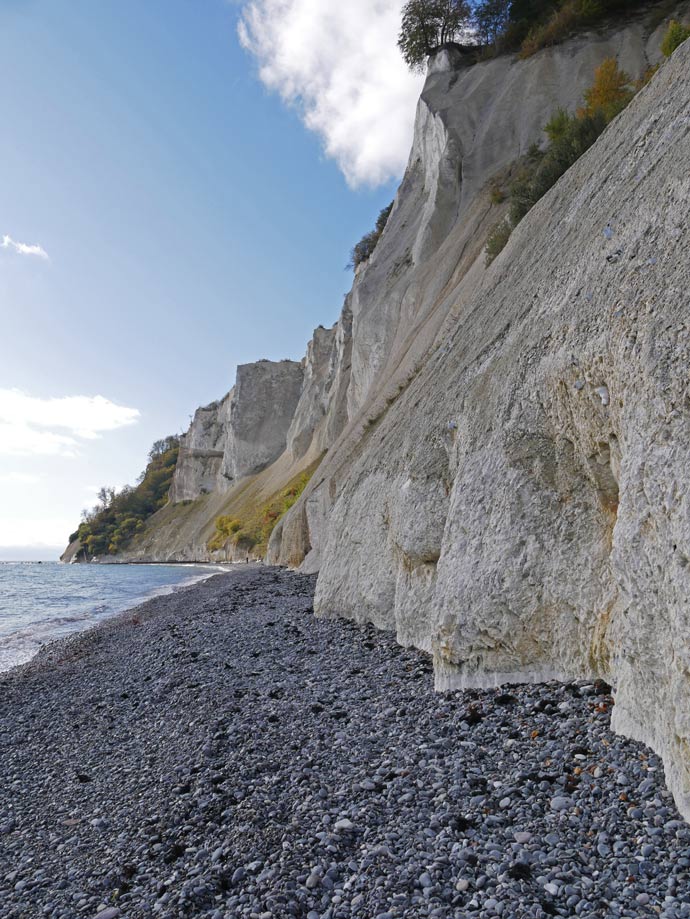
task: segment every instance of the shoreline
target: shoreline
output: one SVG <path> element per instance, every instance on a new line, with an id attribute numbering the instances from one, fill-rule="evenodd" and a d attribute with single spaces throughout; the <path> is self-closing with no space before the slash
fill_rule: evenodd
<path id="1" fill-rule="evenodd" d="M 211 919 L 337 919 L 509 917 L 518 919 L 689 916 L 690 827 L 681 820 L 665 787 L 660 759 L 647 748 L 610 732 L 611 699 L 603 685 L 557 683 L 435 694 L 428 656 L 397 645 L 392 635 L 342 620 L 316 619 L 311 611 L 315 578 L 265 566 L 238 566 L 186 588 L 147 601 L 74 636 L 47 645 L 31 661 L 0 676 L 0 913 L 6 919 L 95 919 L 207 917 Z"/>
<path id="2" fill-rule="evenodd" d="M 37 647 L 35 652 L 28 659 L 9 666 L 0 666 L 0 676 L 33 661 L 44 647 L 57 641 L 67 640 L 77 635 L 81 635 L 109 620 L 136 608 L 157 597 L 163 597 L 191 587 L 227 570 L 226 566 L 214 563 L 195 563 L 191 566 L 204 571 L 179 582 L 150 587 L 140 596 L 133 596 L 125 600 L 126 605 L 91 621 L 87 614 L 81 619 L 73 619 L 75 623 L 80 623 L 71 633 L 51 638 L 43 643 L 37 633 L 44 628 L 55 628 L 64 620 L 62 616 L 27 623 L 20 619 L 14 628 L 1 636 L 3 642 L 9 643 L 14 637 L 32 635 Z M 65 564 L 61 562 L 32 562 L 13 561 L 5 564 L 12 565 L 44 565 L 48 568 L 53 565 L 61 566 Z M 175 563 L 159 563 L 156 567 L 183 567 Z"/>

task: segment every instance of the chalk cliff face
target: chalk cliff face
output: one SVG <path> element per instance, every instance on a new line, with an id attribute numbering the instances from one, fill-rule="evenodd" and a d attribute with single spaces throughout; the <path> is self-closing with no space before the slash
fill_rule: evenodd
<path id="1" fill-rule="evenodd" d="M 300 396 L 303 378 L 302 364 L 292 361 L 273 362 L 264 360 L 252 364 L 240 365 L 237 369 L 237 377 L 229 407 L 228 432 L 220 474 L 229 482 L 257 473 L 277 459 L 285 451 L 287 434 Z"/>
<path id="2" fill-rule="evenodd" d="M 221 470 L 228 433 L 229 408 L 233 395 L 233 390 L 222 399 L 196 411 L 188 432 L 181 438 L 179 455 L 170 493 L 170 500 L 174 503 L 187 500 L 193 500 L 204 494 L 224 487 Z"/>
<path id="3" fill-rule="evenodd" d="M 359 271 L 334 329 L 317 329 L 303 362 L 281 370 L 241 372 L 230 396 L 197 413 L 182 450 L 172 501 L 194 500 L 161 511 L 133 550 L 132 557 L 206 559 L 214 518 L 247 500 L 262 501 L 327 450 L 304 495 L 273 531 L 267 560 L 319 572 L 315 610 L 321 615 L 342 615 L 396 630 L 399 640 L 433 653 L 438 688 L 551 678 L 604 677 L 616 686 L 615 725 L 661 751 L 679 807 L 690 817 L 690 512 L 684 482 L 690 456 L 690 324 L 687 219 L 690 149 L 690 47 L 682 47 L 596 144 L 528 215 L 494 264 L 486 270 L 483 251 L 488 232 L 505 212 L 490 199 L 489 183 L 504 180 L 515 160 L 543 138 L 542 127 L 556 107 L 575 109 L 601 60 L 614 55 L 633 78 L 658 61 L 663 22 L 653 28 L 642 15 L 620 30 L 581 36 L 523 61 L 507 56 L 468 67 L 460 56 L 443 52 L 432 63 L 419 105 L 411 158 L 385 230 L 368 264 Z M 690 16 L 690 3 L 679 3 L 668 15 Z"/>
<path id="4" fill-rule="evenodd" d="M 257 473 L 277 459 L 286 448 L 287 436 L 302 391 L 303 371 L 302 364 L 292 361 L 273 362 L 265 360 L 238 366 L 235 386 L 222 400 L 197 410 L 188 431 L 181 439 L 180 453 L 169 498 L 174 503 L 196 499 L 205 493 L 227 491 L 235 481 Z"/>
<path id="5" fill-rule="evenodd" d="M 220 401 L 198 410 L 183 440 L 170 498 L 174 505 L 208 495 L 232 497 L 239 482 L 259 474 L 265 495 L 330 449 L 329 465 L 345 469 L 370 421 L 384 412 L 426 361 L 458 301 L 483 274 L 483 246 L 489 230 L 503 214 L 490 200 L 488 182 L 503 179 L 517 158 L 543 139 L 542 126 L 556 107 L 576 108 L 599 62 L 613 54 L 633 77 L 657 60 L 662 25 L 653 32 L 642 17 L 609 34 L 585 35 L 523 61 L 509 55 L 470 66 L 457 51 L 445 51 L 433 58 L 419 104 L 409 164 L 385 230 L 370 261 L 357 274 L 338 323 L 331 329 L 317 328 L 302 363 L 258 361 L 238 368 L 235 388 Z M 300 505 L 276 531 L 269 558 L 282 563 L 301 563 L 307 554 L 306 568 L 317 570 L 330 507 L 333 474 L 329 486 L 317 493 L 318 480 Z M 170 540 L 170 527 L 157 531 L 158 517 L 148 531 L 146 552 L 157 559 L 180 554 L 201 560 L 209 555 L 198 529 L 206 534 L 214 521 L 202 514 Z M 223 502 L 209 501 L 209 515 Z"/>
<path id="6" fill-rule="evenodd" d="M 300 564 L 306 553 L 306 569 L 318 570 L 334 490 L 361 449 L 362 438 L 374 420 L 382 416 L 423 366 L 452 324 L 457 311 L 484 274 L 484 245 L 489 231 L 505 213 L 500 206 L 492 205 L 489 187 L 493 181 L 503 181 L 516 159 L 544 139 L 543 125 L 557 108 L 576 109 L 598 66 L 605 58 L 613 56 L 634 79 L 660 60 L 659 47 L 666 24 L 651 27 L 643 16 L 618 29 L 604 34 L 587 34 L 523 60 L 509 55 L 471 66 L 456 52 L 443 52 L 434 59 L 418 106 L 412 151 L 389 221 L 370 261 L 357 275 L 343 314 L 349 327 L 349 380 L 347 390 L 348 425 L 342 436 L 326 443 L 333 448 L 301 503 L 274 533 L 269 559 L 285 564 Z M 684 16 L 690 4 L 682 3 L 668 15 Z"/>
<path id="7" fill-rule="evenodd" d="M 467 272 L 450 291 L 451 308 L 431 354 L 388 408 L 371 409 L 368 425 L 324 462 L 311 488 L 277 535 L 273 552 L 296 556 L 307 547 L 320 556 L 316 608 L 320 615 L 344 615 L 396 630 L 400 640 L 433 652 L 438 687 L 483 686 L 506 681 L 603 677 L 616 686 L 615 726 L 662 752 L 670 785 L 683 812 L 690 817 L 690 511 L 685 483 L 690 455 L 690 325 L 687 205 L 690 198 L 690 44 L 681 48 L 595 145 L 530 213 L 492 267 L 479 277 Z"/>

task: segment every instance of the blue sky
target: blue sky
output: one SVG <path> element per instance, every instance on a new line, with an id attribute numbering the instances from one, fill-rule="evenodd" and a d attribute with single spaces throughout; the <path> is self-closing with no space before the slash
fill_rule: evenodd
<path id="1" fill-rule="evenodd" d="M 7 448 L 0 438 L 0 545 L 58 544 L 78 522 L 80 509 L 92 503 L 96 487 L 134 481 L 155 438 L 185 429 L 195 408 L 223 395 L 232 385 L 236 364 L 261 358 L 301 358 L 313 327 L 335 321 L 351 279 L 344 268 L 351 245 L 371 227 L 380 208 L 392 200 L 404 160 L 403 139 L 392 152 L 383 132 L 364 159 L 358 153 L 375 133 L 356 113 L 387 105 L 385 85 L 367 94 L 365 59 L 351 75 L 354 97 L 335 99 L 319 62 L 306 73 L 300 49 L 289 59 L 245 33 L 245 49 L 237 38 L 237 16 L 269 16 L 273 0 L 245 4 L 214 0 L 4 0 L 0 6 L 0 54 L 6 79 L 0 105 L 0 276 L 0 390 L 17 390 L 37 401 L 28 405 L 33 432 L 63 436 L 73 444 Z M 51 423 L 65 405 L 44 400 L 96 396 L 139 413 L 128 418 Z M 411 123 L 416 87 L 408 83 L 400 103 Z M 301 23 L 293 21 L 270 39 L 279 45 Z M 39 246 L 46 255 L 19 250 L 16 244 Z M 337 4 L 324 0 L 322 10 L 338 17 Z M 398 95 L 406 77 L 393 75 L 392 87 Z M 342 137 L 343 118 L 356 118 Z M 290 0 L 297 16 L 305 0 Z"/>

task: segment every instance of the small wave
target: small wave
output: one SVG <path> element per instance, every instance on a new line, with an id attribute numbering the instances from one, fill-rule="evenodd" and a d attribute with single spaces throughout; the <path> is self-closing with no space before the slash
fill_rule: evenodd
<path id="1" fill-rule="evenodd" d="M 191 567 L 182 565 L 130 566 L 109 566 L 106 583 L 94 576 L 91 566 L 84 566 L 77 572 L 66 570 L 70 580 L 64 579 L 65 569 L 60 567 L 57 578 L 45 580 L 42 575 L 39 584 L 33 579 L 26 579 L 23 588 L 24 607 L 13 605 L 21 592 L 15 588 L 19 581 L 10 581 L 4 611 L 0 597 L 0 672 L 6 671 L 31 659 L 47 642 L 80 632 L 116 614 L 127 611 L 155 597 L 167 595 L 189 587 L 228 569 L 219 565 L 194 565 L 194 570 L 177 582 L 152 586 L 142 571 L 143 584 L 137 585 L 140 570 L 153 567 L 181 569 Z M 60 611 L 59 606 L 77 607 Z M 75 574 L 82 583 L 74 585 Z M 44 619 L 36 618 L 43 611 Z M 109 598 L 104 601 L 103 592 Z M 101 597 L 92 596 L 100 592 Z M 141 592 L 135 592 L 138 585 Z"/>

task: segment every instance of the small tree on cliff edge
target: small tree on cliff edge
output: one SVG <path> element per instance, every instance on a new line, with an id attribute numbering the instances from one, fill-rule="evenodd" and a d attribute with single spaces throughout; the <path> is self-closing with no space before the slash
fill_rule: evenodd
<path id="1" fill-rule="evenodd" d="M 445 44 L 454 41 L 471 24 L 472 12 L 468 0 L 408 0 L 403 7 L 401 28 L 398 40 L 398 45 L 405 61 L 412 70 L 423 70 L 427 57 Z"/>

